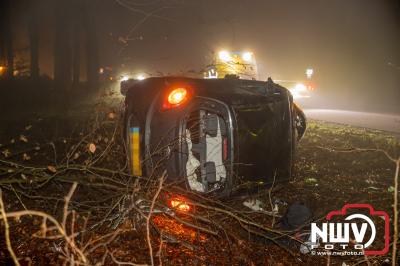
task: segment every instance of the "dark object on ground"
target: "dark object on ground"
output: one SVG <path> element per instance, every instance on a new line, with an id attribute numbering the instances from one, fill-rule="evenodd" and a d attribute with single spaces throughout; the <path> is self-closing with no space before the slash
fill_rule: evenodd
<path id="1" fill-rule="evenodd" d="M 306 241 L 309 236 L 309 233 L 305 232 L 301 229 L 311 222 L 313 216 L 311 210 L 304 203 L 296 202 L 289 206 L 284 216 L 280 220 L 278 224 L 279 228 L 286 231 L 292 231 L 292 237 L 286 236 L 279 239 L 278 242 L 284 246 L 295 251 L 301 249 L 300 243 Z M 296 240 L 292 239 L 293 236 Z"/>
<path id="2" fill-rule="evenodd" d="M 287 230 L 297 230 L 299 229 L 310 222 L 312 218 L 312 213 L 310 209 L 305 205 L 302 203 L 296 202 L 289 206 L 285 214 L 281 219 L 279 224 L 282 229 Z"/>
<path id="3" fill-rule="evenodd" d="M 292 171 L 294 154 L 297 141 L 303 136 L 306 126 L 305 114 L 293 103 L 292 95 L 287 89 L 274 83 L 270 78 L 267 82 L 236 79 L 196 79 L 177 77 L 159 77 L 140 81 L 132 80 L 121 82 L 121 92 L 127 97 L 124 124 L 132 175 L 150 175 L 167 170 L 168 179 L 185 185 L 188 189 L 203 193 L 217 192 L 218 195 L 229 195 L 235 185 L 244 180 L 256 183 L 272 183 L 275 178 L 277 182 L 290 179 Z"/>

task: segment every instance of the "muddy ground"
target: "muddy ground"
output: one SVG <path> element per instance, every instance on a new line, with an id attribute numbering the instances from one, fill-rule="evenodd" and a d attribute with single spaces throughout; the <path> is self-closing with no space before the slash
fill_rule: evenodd
<path id="1" fill-rule="evenodd" d="M 69 209 L 77 213 L 67 218 L 67 231 L 71 232 L 71 223 L 75 232 L 83 232 L 76 236 L 77 245 L 83 249 L 85 244 L 90 243 L 90 264 L 116 265 L 123 262 L 150 264 L 144 220 L 136 209 L 129 208 L 131 191 L 137 189 L 136 194 L 152 199 L 157 186 L 157 179 L 138 185 L 133 178 L 128 176 L 123 146 L 120 140 L 120 103 L 118 98 L 107 98 L 95 104 L 76 105 L 66 110 L 56 105 L 49 107 L 44 111 L 39 108 L 34 111 L 25 110 L 14 115 L 7 112 L 1 116 L 0 147 L 0 180 L 6 212 L 25 210 L 41 210 L 61 221 L 63 216 L 64 199 L 73 183 L 77 182 L 78 186 L 69 204 Z M 381 151 L 355 151 L 354 148 L 365 149 L 383 149 L 396 158 L 400 153 L 399 136 L 383 132 L 310 120 L 307 132 L 298 147 L 293 180 L 283 184 L 276 184 L 272 187 L 260 187 L 250 193 L 242 193 L 228 200 L 206 199 L 195 198 L 202 204 L 208 204 L 211 208 L 196 207 L 200 217 L 177 216 L 181 220 L 209 229 L 215 234 L 183 225 L 173 217 L 161 214 L 154 214 L 151 223 L 151 238 L 155 263 L 167 265 L 326 265 L 328 260 L 331 265 L 358 264 L 367 265 L 364 256 L 334 257 L 303 255 L 299 253 L 299 245 L 285 237 L 272 240 L 272 234 L 258 227 L 253 233 L 245 230 L 248 226 L 241 223 L 230 214 L 237 215 L 267 228 L 276 228 L 280 218 L 252 211 L 241 204 L 248 198 L 258 199 L 264 204 L 263 209 L 269 212 L 276 202 L 279 215 L 283 215 L 289 205 L 300 202 L 310 208 L 314 220 L 322 219 L 328 212 L 341 209 L 345 203 L 370 203 L 376 209 L 385 211 L 393 218 L 393 181 L 395 166 Z M 65 239 L 50 239 L 51 233 L 45 236 L 37 234 L 43 225 L 43 219 L 27 215 L 9 219 L 12 248 L 23 265 L 57 265 L 65 262 L 65 257 L 77 256 L 64 249 Z M 4 222 L 0 222 L 0 265 L 12 264 L 5 242 Z M 390 253 L 385 256 L 370 257 L 368 262 L 377 265 L 390 263 Z M 199 218 L 213 221 L 202 223 Z M 215 209 L 227 210 L 228 214 Z M 160 239 L 160 231 L 164 237 Z"/>

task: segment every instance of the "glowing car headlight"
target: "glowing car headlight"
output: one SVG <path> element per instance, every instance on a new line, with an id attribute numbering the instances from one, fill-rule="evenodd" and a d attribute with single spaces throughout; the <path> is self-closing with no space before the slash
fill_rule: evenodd
<path id="1" fill-rule="evenodd" d="M 295 90 L 299 92 L 305 91 L 307 90 L 305 85 L 301 83 L 299 83 L 295 85 Z"/>
<path id="2" fill-rule="evenodd" d="M 145 79 L 145 75 L 143 74 L 138 74 L 136 77 L 137 80 L 144 80 Z"/>
<path id="3" fill-rule="evenodd" d="M 248 62 L 252 60 L 252 53 L 250 52 L 245 52 L 242 54 L 242 58 L 243 60 Z"/>
<path id="4" fill-rule="evenodd" d="M 225 62 L 229 61 L 231 60 L 231 56 L 230 56 L 229 52 L 225 51 L 220 51 L 218 55 L 219 55 L 220 60 L 224 61 Z"/>
<path id="5" fill-rule="evenodd" d="M 300 83 L 297 83 L 293 88 L 289 89 L 292 94 L 294 99 L 304 98 L 308 98 L 311 96 L 307 94 L 307 88 L 304 84 Z"/>
<path id="6" fill-rule="evenodd" d="M 121 81 L 125 81 L 129 80 L 129 77 L 127 75 L 123 75 L 121 78 Z"/>

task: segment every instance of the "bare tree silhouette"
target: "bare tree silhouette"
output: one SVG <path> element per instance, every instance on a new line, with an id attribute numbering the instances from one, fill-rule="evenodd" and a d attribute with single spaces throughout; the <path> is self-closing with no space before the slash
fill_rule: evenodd
<path id="1" fill-rule="evenodd" d="M 38 21 L 37 6 L 35 2 L 31 2 L 30 5 L 30 15 L 28 21 L 29 43 L 30 41 L 30 75 L 32 80 L 37 80 L 39 77 L 40 72 L 39 65 L 39 40 Z"/>
<path id="2" fill-rule="evenodd" d="M 96 2 L 88 0 L 83 3 L 83 26 L 85 31 L 86 39 L 86 45 L 87 67 L 87 75 L 88 87 L 94 89 L 98 88 L 99 76 L 99 64 L 98 45 L 96 23 L 96 18 L 92 6 Z"/>
<path id="3" fill-rule="evenodd" d="M 54 58 L 54 80 L 56 88 L 64 90 L 70 87 L 71 83 L 71 50 L 69 16 L 69 6 L 65 0 L 61 0 L 56 2 L 55 9 L 56 20 L 55 23 L 55 35 Z"/>
<path id="4" fill-rule="evenodd" d="M 6 60 L 7 70 L 6 74 L 7 78 L 11 78 L 13 77 L 14 69 L 14 62 L 13 43 L 13 39 L 11 17 L 11 5 L 9 1 L 6 1 L 4 4 L 2 9 L 3 13 L 1 16 L 3 18 L 2 20 L 3 30 L 4 51 L 4 55 Z"/>

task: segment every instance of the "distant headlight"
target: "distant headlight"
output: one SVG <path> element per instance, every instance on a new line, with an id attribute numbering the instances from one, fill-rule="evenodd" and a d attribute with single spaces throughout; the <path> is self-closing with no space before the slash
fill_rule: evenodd
<path id="1" fill-rule="evenodd" d="M 127 75 L 123 75 L 121 78 L 121 81 L 125 81 L 129 80 L 129 77 Z"/>
<path id="2" fill-rule="evenodd" d="M 242 54 L 242 58 L 243 60 L 248 62 L 252 60 L 252 53 L 250 52 L 245 52 Z"/>
<path id="3" fill-rule="evenodd" d="M 294 99 L 305 98 L 309 98 L 310 96 L 306 86 L 305 85 L 301 83 L 297 83 L 294 87 L 289 89 L 289 90 L 292 94 Z"/>
<path id="4" fill-rule="evenodd" d="M 219 57 L 222 61 L 226 62 L 231 60 L 231 56 L 230 56 L 229 52 L 225 51 L 220 51 L 219 53 Z"/>
<path id="5" fill-rule="evenodd" d="M 296 90 L 300 92 L 305 91 L 307 90 L 305 85 L 301 83 L 297 83 L 295 86 L 295 90 Z"/>
<path id="6" fill-rule="evenodd" d="M 144 74 L 138 74 L 136 77 L 137 80 L 144 80 L 145 78 Z"/>

